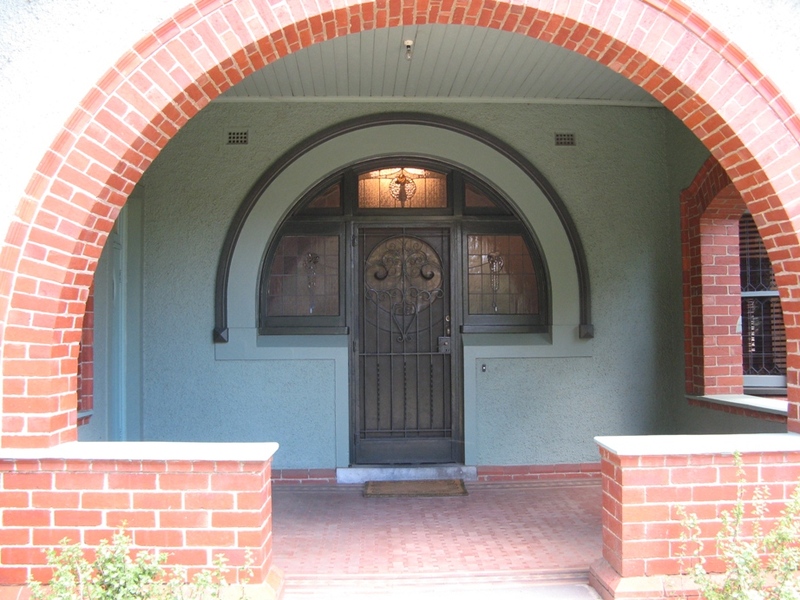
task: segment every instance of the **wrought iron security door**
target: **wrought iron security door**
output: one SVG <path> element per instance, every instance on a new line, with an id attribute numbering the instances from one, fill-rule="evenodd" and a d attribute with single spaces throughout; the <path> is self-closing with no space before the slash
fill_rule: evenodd
<path id="1" fill-rule="evenodd" d="M 452 384 L 450 269 L 450 234 L 448 229 L 362 229 L 359 235 L 360 269 L 359 334 L 358 338 L 359 374 L 355 439 L 355 462 L 362 464 L 409 464 L 449 462 L 454 460 L 454 420 Z"/>

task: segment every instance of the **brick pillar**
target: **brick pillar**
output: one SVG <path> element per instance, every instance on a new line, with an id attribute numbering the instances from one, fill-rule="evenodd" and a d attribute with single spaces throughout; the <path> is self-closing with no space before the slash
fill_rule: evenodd
<path id="1" fill-rule="evenodd" d="M 245 556 L 249 551 L 253 561 L 251 583 L 263 587 L 273 595 L 280 589 L 281 577 L 272 564 L 272 530 L 271 461 L 278 444 L 226 444 L 89 442 L 65 444 L 54 449 L 5 451 L 0 455 L 0 595 L 7 593 L 2 586 L 23 586 L 29 577 L 49 581 L 43 549 L 57 546 L 64 537 L 89 549 L 108 539 L 124 524 L 135 549 L 159 550 L 169 553 L 168 565 L 181 565 L 191 573 L 212 568 L 215 555 L 224 554 L 233 570 L 245 564 Z M 231 573 L 231 583 L 238 583 L 237 574 Z"/>
<path id="2" fill-rule="evenodd" d="M 715 556 L 715 536 L 720 526 L 719 515 L 735 501 L 739 478 L 733 456 L 734 451 L 741 451 L 745 474 L 745 499 L 750 500 L 757 485 L 769 484 L 769 515 L 779 515 L 800 477 L 800 436 L 781 434 L 751 435 L 599 437 L 603 486 L 603 559 L 592 567 L 590 578 L 593 585 L 606 600 L 614 598 L 655 598 L 680 597 L 685 590 L 691 595 L 691 579 L 681 576 L 681 560 L 688 567 L 691 561 L 683 558 L 682 523 L 681 508 L 698 516 L 709 571 L 721 571 L 724 565 Z M 693 549 L 687 547 L 686 554 L 690 555 Z M 748 504 L 746 515 L 752 515 Z"/>

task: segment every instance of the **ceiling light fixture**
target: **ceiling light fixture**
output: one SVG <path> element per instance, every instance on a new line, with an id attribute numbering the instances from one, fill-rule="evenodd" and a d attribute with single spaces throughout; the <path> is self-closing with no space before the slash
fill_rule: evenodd
<path id="1" fill-rule="evenodd" d="M 412 40 L 406 40 L 404 41 L 405 51 L 405 56 L 407 60 L 411 60 L 412 57 L 414 41 Z"/>

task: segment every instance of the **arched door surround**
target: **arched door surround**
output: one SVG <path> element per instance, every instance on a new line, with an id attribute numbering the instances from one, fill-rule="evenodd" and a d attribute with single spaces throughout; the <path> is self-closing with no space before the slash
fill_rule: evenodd
<path id="1" fill-rule="evenodd" d="M 217 282 L 217 316 L 226 315 L 225 327 L 215 330 L 217 360 L 267 360 L 291 356 L 333 361 L 335 373 L 335 451 L 337 467 L 352 464 L 351 383 L 357 379 L 348 332 L 324 315 L 318 324 L 328 329 L 309 335 L 296 331 L 281 336 L 269 328 L 277 324 L 259 322 L 261 285 L 273 238 L 284 220 L 297 210 L 298 203 L 326 187 L 341 172 L 397 157 L 415 157 L 419 161 L 462 173 L 493 193 L 531 234 L 548 285 L 546 302 L 550 309 L 542 326 L 527 333 L 507 333 L 513 336 L 525 336 L 525 351 L 537 356 L 564 355 L 586 355 L 591 352 L 591 338 L 580 339 L 582 314 L 589 306 L 588 281 L 581 285 L 581 243 L 558 196 L 530 164 L 496 147 L 494 139 L 461 130 L 456 124 L 420 115 L 385 115 L 345 124 L 289 153 L 269 169 L 243 202 L 231 225 L 220 258 Z M 457 452 L 469 464 L 475 464 L 476 416 L 474 350 L 479 347 L 464 343 L 463 372 L 454 372 L 452 392 L 459 401 L 463 396 L 463 436 L 465 447 Z M 456 343 L 453 348 L 458 360 L 463 347 Z M 451 219 L 446 214 L 435 218 Z"/>
<path id="2" fill-rule="evenodd" d="M 325 170 L 338 171 L 343 167 L 330 160 L 332 156 L 347 156 L 351 160 L 347 164 L 356 164 L 380 155 L 397 156 L 414 156 L 432 158 L 459 166 L 480 180 L 506 198 L 512 213 L 519 214 L 515 202 L 521 199 L 536 204 L 541 215 L 547 214 L 537 225 L 520 220 L 533 235 L 532 242 L 541 247 L 540 229 L 545 237 L 561 236 L 558 251 L 555 244 L 547 249 L 539 247 L 539 253 L 548 263 L 547 254 L 563 256 L 570 265 L 566 270 L 560 266 L 560 280 L 576 281 L 577 289 L 568 291 L 564 286 L 563 308 L 547 319 L 547 325 L 576 324 L 576 336 L 585 340 L 593 337 L 589 277 L 582 245 L 574 224 L 559 196 L 538 170 L 516 151 L 484 132 L 455 121 L 419 114 L 384 114 L 359 119 L 330 128 L 299 145 L 270 166 L 242 203 L 228 231 L 219 262 L 215 290 L 215 325 L 213 336 L 215 343 L 226 343 L 229 338 L 229 303 L 237 302 L 236 314 L 252 310 L 232 298 L 231 293 L 239 297 L 243 284 L 249 290 L 254 282 L 231 281 L 235 255 L 245 261 L 239 246 L 247 222 L 256 211 L 268 220 L 255 219 L 264 227 L 275 227 L 278 214 L 287 214 L 293 209 L 280 199 L 290 193 L 298 200 L 308 189 L 328 186 L 333 175 Z M 269 188 L 280 185 L 299 175 L 300 169 L 307 169 L 309 179 L 277 194 Z M 568 307 L 577 306 L 577 315 L 567 315 Z M 558 284 L 543 302 L 562 288 Z M 263 256 L 266 249 L 259 247 L 256 256 Z M 254 311 L 242 314 L 263 314 L 257 306 Z M 447 148 L 448 140 L 459 147 Z M 238 327 L 254 326 L 240 321 Z M 554 226 L 549 231 L 545 223 Z"/>

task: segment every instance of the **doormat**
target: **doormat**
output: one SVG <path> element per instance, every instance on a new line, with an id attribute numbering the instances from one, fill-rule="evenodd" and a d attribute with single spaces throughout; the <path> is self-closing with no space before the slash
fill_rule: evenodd
<path id="1" fill-rule="evenodd" d="M 392 481 L 366 481 L 363 492 L 364 497 L 432 497 L 465 496 L 468 492 L 462 479 L 446 479 L 442 480 L 414 480 Z"/>

